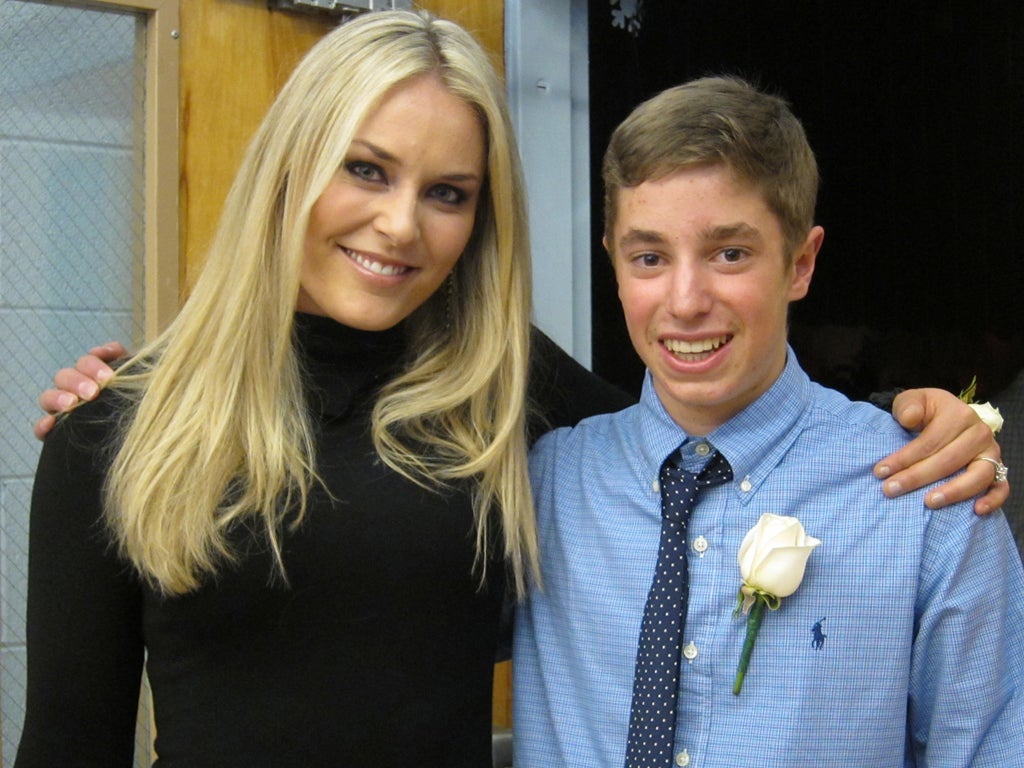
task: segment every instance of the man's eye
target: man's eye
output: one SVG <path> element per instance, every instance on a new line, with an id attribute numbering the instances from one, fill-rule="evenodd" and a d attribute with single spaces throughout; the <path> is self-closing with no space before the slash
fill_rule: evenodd
<path id="1" fill-rule="evenodd" d="M 735 263 L 740 261 L 744 258 L 745 254 L 741 249 L 735 248 L 729 248 L 721 251 L 720 253 L 722 260 L 728 263 Z"/>
<path id="2" fill-rule="evenodd" d="M 661 260 L 659 255 L 655 253 L 644 253 L 639 256 L 637 260 L 645 267 L 654 267 L 659 265 Z"/>

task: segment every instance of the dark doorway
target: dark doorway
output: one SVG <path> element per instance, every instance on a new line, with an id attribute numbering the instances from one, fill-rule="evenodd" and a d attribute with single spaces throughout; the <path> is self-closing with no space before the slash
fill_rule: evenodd
<path id="1" fill-rule="evenodd" d="M 1024 5 L 1017 0 L 974 2 L 745 2 L 730 0 L 589 0 L 593 227 L 593 361 L 596 372 L 632 391 L 638 391 L 643 370 L 626 337 L 608 259 L 600 246 L 601 208 L 600 157 L 612 129 L 638 102 L 667 87 L 704 74 L 735 73 L 785 96 L 803 122 L 823 172 L 817 217 L 827 233 L 810 296 L 793 307 L 790 337 L 801 361 L 813 378 L 859 399 L 894 387 L 937 386 L 956 391 L 978 375 L 978 399 L 987 399 L 1004 387 L 1024 363 L 1024 256 L 1021 252 L 1024 211 Z"/>

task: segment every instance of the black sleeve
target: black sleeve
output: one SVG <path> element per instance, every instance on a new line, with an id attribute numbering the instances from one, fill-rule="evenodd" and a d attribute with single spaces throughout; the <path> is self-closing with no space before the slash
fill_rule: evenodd
<path id="1" fill-rule="evenodd" d="M 633 404 L 635 400 L 632 396 L 587 370 L 538 329 L 534 328 L 531 340 L 531 363 L 529 387 L 530 406 L 529 435 L 531 444 L 545 432 L 557 427 L 574 425 L 584 418 L 601 413 L 615 412 Z"/>
<path id="2" fill-rule="evenodd" d="M 889 413 L 892 412 L 894 401 L 898 394 L 906 390 L 905 388 L 899 387 L 887 391 L 871 392 L 866 401 Z"/>
<path id="3" fill-rule="evenodd" d="M 50 768 L 61 765 L 103 768 L 131 767 L 143 655 L 140 585 L 126 564 L 113 554 L 101 514 L 101 492 L 108 451 L 104 450 L 110 430 L 109 400 L 106 392 L 96 403 L 86 404 L 61 421 L 44 442 L 32 495 L 29 541 L 27 627 L 28 671 L 25 721 L 15 768 Z"/>

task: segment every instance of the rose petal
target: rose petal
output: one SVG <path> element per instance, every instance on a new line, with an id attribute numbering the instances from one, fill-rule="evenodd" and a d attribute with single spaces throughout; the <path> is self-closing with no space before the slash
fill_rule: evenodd
<path id="1" fill-rule="evenodd" d="M 782 516 L 771 513 L 763 513 L 756 525 L 749 530 L 742 543 L 738 555 L 742 580 L 749 582 L 759 563 L 774 549 L 779 547 L 800 545 L 804 544 L 805 536 L 803 528 L 798 519 L 787 516 Z"/>
<path id="2" fill-rule="evenodd" d="M 994 433 L 998 433 L 1004 424 L 1004 420 L 998 408 L 987 402 L 984 403 L 969 403 L 970 406 L 978 416 Z"/>
<path id="3" fill-rule="evenodd" d="M 793 517 L 783 523 L 772 523 L 762 529 L 758 548 L 765 554 L 772 549 L 779 547 L 800 545 L 804 537 L 802 525 Z"/>
<path id="4" fill-rule="evenodd" d="M 814 543 L 801 546 L 777 547 L 770 552 L 759 562 L 751 575 L 744 581 L 749 585 L 780 598 L 793 594 L 803 580 L 807 561 L 812 551 L 821 542 L 811 539 Z"/>

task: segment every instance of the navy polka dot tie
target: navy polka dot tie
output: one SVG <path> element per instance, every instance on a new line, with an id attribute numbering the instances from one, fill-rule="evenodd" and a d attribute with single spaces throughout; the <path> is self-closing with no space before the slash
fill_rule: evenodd
<path id="1" fill-rule="evenodd" d="M 646 602 L 637 652 L 625 768 L 664 767 L 671 765 L 675 737 L 680 655 L 688 595 L 687 545 L 687 525 L 700 490 L 730 480 L 733 473 L 726 459 L 716 452 L 698 476 L 677 466 L 678 452 L 674 452 L 662 467 L 660 478 L 662 517 L 660 545 L 655 574 Z"/>

